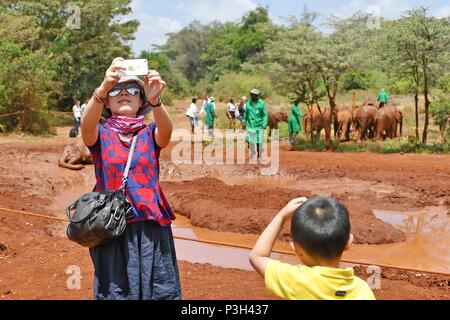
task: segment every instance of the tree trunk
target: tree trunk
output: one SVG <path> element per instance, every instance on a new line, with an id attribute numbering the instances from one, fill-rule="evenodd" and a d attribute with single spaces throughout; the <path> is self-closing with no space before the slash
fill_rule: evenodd
<path id="1" fill-rule="evenodd" d="M 422 142 L 425 144 L 427 143 L 427 138 L 429 122 L 429 111 L 430 103 L 428 95 L 428 89 L 429 91 L 428 84 L 428 77 L 427 72 L 424 67 L 423 73 L 424 71 L 424 89 L 425 109 L 425 122 L 424 126 Z"/>
<path id="2" fill-rule="evenodd" d="M 336 105 L 335 101 L 336 99 L 337 85 L 339 79 L 340 78 L 336 77 L 336 85 L 334 85 L 331 89 L 331 85 L 327 84 L 328 83 L 326 77 L 322 74 L 322 78 L 325 84 L 325 86 L 330 106 L 330 111 L 329 118 L 326 124 L 325 125 L 325 131 L 326 149 L 329 150 L 333 150 L 332 142 L 331 137 L 331 128 L 333 120 L 333 116 L 335 109 Z"/>
<path id="3" fill-rule="evenodd" d="M 331 96 L 329 99 L 330 105 L 330 111 L 328 123 L 326 125 L 325 130 L 326 140 L 326 144 L 327 150 L 331 150 L 333 149 L 332 145 L 331 136 L 331 126 L 333 122 L 333 116 L 336 106 L 335 100 L 335 96 Z"/>
<path id="4" fill-rule="evenodd" d="M 421 76 L 419 72 L 419 68 L 417 67 L 413 67 L 413 75 L 415 83 L 415 94 L 414 98 L 415 104 L 415 126 L 416 142 L 420 142 L 419 123 L 419 102 L 420 84 Z"/>
<path id="5" fill-rule="evenodd" d="M 419 92 L 418 88 L 416 88 L 416 92 L 414 97 L 415 103 L 415 125 L 416 141 L 419 141 L 420 138 L 419 133 L 419 99 L 418 94 L 419 96 Z"/>

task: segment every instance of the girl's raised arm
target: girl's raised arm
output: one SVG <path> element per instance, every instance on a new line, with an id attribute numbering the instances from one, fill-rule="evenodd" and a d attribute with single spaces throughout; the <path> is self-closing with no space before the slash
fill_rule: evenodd
<path id="1" fill-rule="evenodd" d="M 120 69 L 124 70 L 126 69 L 116 65 L 116 61 L 125 60 L 122 58 L 115 58 L 106 72 L 102 84 L 94 92 L 93 97 L 89 101 L 82 115 L 81 124 L 81 130 L 84 143 L 88 146 L 93 146 L 96 142 L 98 138 L 98 125 L 106 98 L 107 94 L 120 79 L 120 75 L 116 71 Z"/>

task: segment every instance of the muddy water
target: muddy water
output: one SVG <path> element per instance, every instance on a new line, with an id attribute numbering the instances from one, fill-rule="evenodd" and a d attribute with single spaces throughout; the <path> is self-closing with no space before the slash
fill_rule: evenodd
<path id="1" fill-rule="evenodd" d="M 175 239 L 177 259 L 194 263 L 208 263 L 215 266 L 247 270 L 253 270 L 248 260 L 250 249 L 244 249 L 220 245 L 200 243 L 185 240 Z M 189 219 L 177 214 L 177 218 L 173 226 L 173 233 L 175 237 L 178 236 L 189 238 L 236 245 L 247 247 L 252 247 L 256 241 L 258 237 L 257 235 L 248 235 L 225 232 L 212 231 L 207 229 L 199 228 L 191 225 Z M 284 254 L 274 253 L 272 257 L 286 262 L 295 263 L 299 261 L 293 256 Z M 291 251 L 290 246 L 282 242 L 276 242 L 275 249 L 283 251 Z"/>
<path id="2" fill-rule="evenodd" d="M 343 259 L 361 263 L 393 265 L 409 268 L 440 272 L 450 272 L 450 220 L 445 207 L 429 208 L 420 211 L 402 212 L 375 211 L 377 217 L 397 227 L 406 233 L 408 241 L 401 243 L 377 245 L 353 245 L 350 251 L 345 253 Z M 252 270 L 248 260 L 249 250 L 208 244 L 197 243 L 181 240 L 176 240 L 178 259 L 198 263 L 209 263 L 220 267 Z M 218 232 L 191 226 L 188 219 L 179 215 L 173 229 L 174 235 L 196 239 L 221 242 L 245 246 L 251 246 L 257 241 L 258 235 L 246 235 L 224 232 Z M 295 256 L 283 254 L 273 254 L 272 257 L 290 263 L 299 263 Z M 284 251 L 291 251 L 290 245 L 278 241 L 274 249 Z"/>
<path id="3" fill-rule="evenodd" d="M 374 214 L 380 219 L 395 226 L 406 234 L 406 242 L 393 244 L 373 245 L 354 245 L 352 249 L 345 256 L 345 258 L 357 260 L 363 262 L 372 262 L 384 264 L 392 264 L 406 267 L 443 272 L 450 272 L 450 216 L 446 207 L 429 207 L 421 210 L 414 210 L 403 212 L 373 210 Z"/>
<path id="4" fill-rule="evenodd" d="M 78 186 L 76 187 L 69 188 L 61 192 L 58 196 L 54 198 L 53 202 L 49 206 L 49 212 L 56 216 L 66 218 L 66 208 L 84 194 L 92 191 L 93 187 L 95 184 L 95 179 L 94 175 L 90 174 L 85 171 L 81 171 L 81 177 L 77 183 L 71 184 Z M 62 237 L 66 237 L 66 233 L 67 223 L 61 222 L 55 222 L 53 234 Z"/>

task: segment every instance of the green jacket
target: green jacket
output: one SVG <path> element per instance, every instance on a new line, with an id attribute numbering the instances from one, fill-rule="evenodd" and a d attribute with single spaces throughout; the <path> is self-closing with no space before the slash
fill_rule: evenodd
<path id="1" fill-rule="evenodd" d="M 301 131 L 301 127 L 300 118 L 302 118 L 304 115 L 305 114 L 301 111 L 300 111 L 298 106 L 294 105 L 291 107 L 290 118 L 289 116 L 288 127 L 288 132 L 297 132 L 297 133 Z"/>
<path id="2" fill-rule="evenodd" d="M 380 102 L 383 102 L 386 106 L 388 103 L 389 97 L 386 91 L 381 91 L 378 96 L 377 100 Z"/>
<path id="3" fill-rule="evenodd" d="M 214 127 L 215 113 L 214 103 L 212 102 L 210 102 L 206 105 L 205 110 L 206 115 L 205 118 L 205 124 L 209 127 Z"/>
<path id="4" fill-rule="evenodd" d="M 268 113 L 267 108 L 265 104 L 261 98 L 255 103 L 250 100 L 246 103 L 245 107 L 246 111 L 243 120 L 246 125 L 247 132 L 247 136 L 246 140 L 251 143 L 256 143 L 258 144 L 263 143 L 264 137 L 264 130 L 268 124 Z"/>

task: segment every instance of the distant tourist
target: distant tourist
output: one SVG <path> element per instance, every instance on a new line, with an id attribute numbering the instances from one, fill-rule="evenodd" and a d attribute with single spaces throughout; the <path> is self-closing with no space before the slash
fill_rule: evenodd
<path id="1" fill-rule="evenodd" d="M 240 113 L 239 112 L 234 102 L 234 99 L 230 99 L 229 103 L 227 105 L 226 114 L 227 112 L 227 117 L 229 121 L 229 128 L 232 128 L 234 131 L 235 129 L 235 124 L 236 114 Z"/>
<path id="2" fill-rule="evenodd" d="M 192 102 L 188 108 L 186 112 L 186 114 L 189 118 L 190 119 L 191 129 L 192 134 L 196 133 L 195 132 L 195 129 L 198 125 L 198 110 L 196 105 L 197 99 L 195 96 L 193 99 L 192 97 Z"/>
<path id="3" fill-rule="evenodd" d="M 76 100 L 75 104 L 72 108 L 73 116 L 73 129 L 75 129 L 76 133 L 76 135 L 78 135 L 81 122 L 82 111 L 79 100 Z"/>

